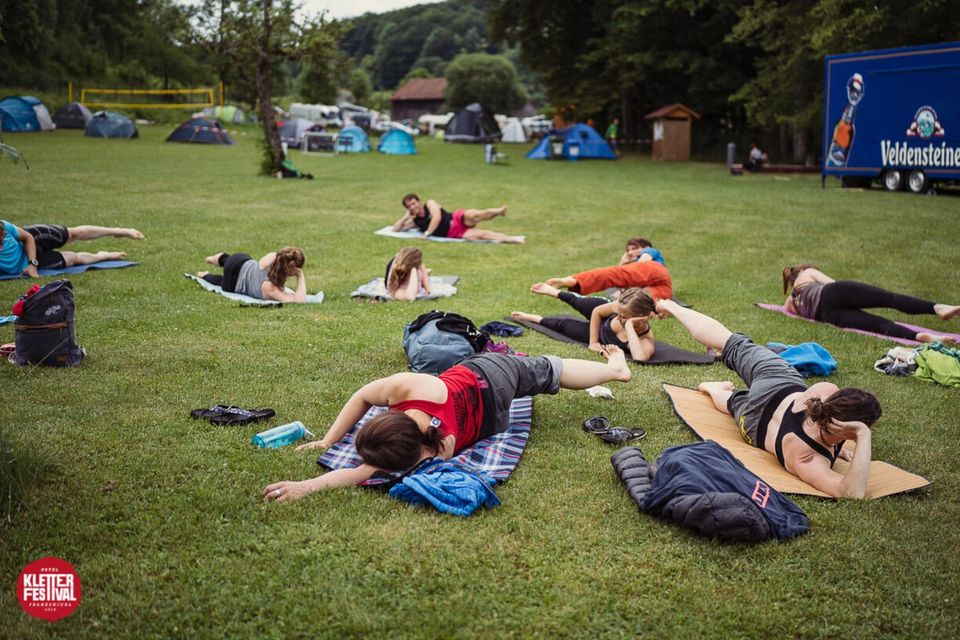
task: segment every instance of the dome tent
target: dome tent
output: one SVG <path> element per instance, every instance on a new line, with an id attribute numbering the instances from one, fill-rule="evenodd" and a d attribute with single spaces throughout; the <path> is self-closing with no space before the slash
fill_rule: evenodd
<path id="1" fill-rule="evenodd" d="M 166 140 L 168 142 L 177 142 L 201 144 L 216 144 L 235 145 L 234 141 L 223 128 L 219 121 L 196 117 L 182 124 L 170 134 Z"/>
<path id="2" fill-rule="evenodd" d="M 92 112 L 84 105 L 78 102 L 72 102 L 65 105 L 58 110 L 52 118 L 57 127 L 61 129 L 83 129 L 92 116 Z"/>
<path id="3" fill-rule="evenodd" d="M 121 113 L 109 111 L 100 111 L 93 114 L 84 130 L 84 135 L 88 137 L 113 138 L 137 138 L 139 134 L 136 125 L 132 119 Z"/>
<path id="4" fill-rule="evenodd" d="M 507 118 L 503 128 L 503 133 L 502 142 L 507 143 L 524 143 L 528 142 L 528 138 L 526 132 L 523 127 L 518 118 L 512 117 Z"/>
<path id="5" fill-rule="evenodd" d="M 394 155 L 411 155 L 416 154 L 416 146 L 413 137 L 408 133 L 399 129 L 392 129 L 381 137 L 378 147 L 378 151 L 385 154 Z"/>
<path id="6" fill-rule="evenodd" d="M 0 101 L 0 124 L 2 124 L 2 131 L 9 132 L 30 132 L 51 131 L 56 128 L 47 109 L 41 101 L 31 96 L 9 96 Z"/>
<path id="7" fill-rule="evenodd" d="M 371 152 L 371 147 L 368 136 L 361 128 L 354 125 L 349 125 L 340 131 L 337 144 L 339 152 Z"/>
<path id="8" fill-rule="evenodd" d="M 502 136 L 500 128 L 491 112 L 479 103 L 472 103 L 455 114 L 448 122 L 445 130 L 444 139 L 448 142 L 473 143 L 482 143 L 498 141 Z"/>
<path id="9" fill-rule="evenodd" d="M 208 107 L 203 109 L 203 115 L 211 119 L 215 119 L 219 121 L 235 124 L 242 124 L 246 122 L 246 116 L 244 112 L 241 108 L 234 105 L 221 105 L 223 106 Z"/>
<path id="10" fill-rule="evenodd" d="M 551 130 L 543 138 L 527 155 L 527 159 L 549 159 L 553 157 L 561 157 L 569 160 L 588 159 L 617 159 L 616 155 L 605 140 L 591 127 L 585 124 L 578 123 L 558 130 Z M 559 153 L 550 146 L 554 144 L 563 148 Z M 552 156 L 551 150 L 555 151 Z"/>

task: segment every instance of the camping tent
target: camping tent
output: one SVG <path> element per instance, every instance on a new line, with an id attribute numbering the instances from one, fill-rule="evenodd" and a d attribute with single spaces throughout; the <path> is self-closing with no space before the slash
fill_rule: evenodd
<path id="1" fill-rule="evenodd" d="M 235 144 L 234 140 L 229 136 L 222 126 L 219 121 L 196 117 L 182 124 L 168 136 L 167 142 L 178 142 L 204 144 L 222 144 L 231 145 Z"/>
<path id="2" fill-rule="evenodd" d="M 113 138 L 138 138 L 138 130 L 132 119 L 120 113 L 109 111 L 98 111 L 91 117 L 86 126 L 84 135 L 90 137 Z"/>
<path id="3" fill-rule="evenodd" d="M 63 129 L 83 129 L 92 116 L 92 112 L 84 105 L 78 102 L 72 102 L 65 105 L 58 110 L 52 118 L 57 127 Z"/>
<path id="4" fill-rule="evenodd" d="M 447 124 L 445 131 L 445 141 L 450 142 L 475 143 L 484 143 L 500 140 L 502 135 L 499 127 L 493 115 L 481 103 L 472 103 L 454 115 Z"/>
<path id="5" fill-rule="evenodd" d="M 408 133 L 399 129 L 393 129 L 382 136 L 378 145 L 378 151 L 385 154 L 398 155 L 411 155 L 416 153 L 416 146 L 413 137 Z"/>
<path id="6" fill-rule="evenodd" d="M 312 131 L 323 131 L 323 126 L 304 118 L 293 118 L 282 123 L 279 127 L 280 140 L 292 147 L 300 147 L 304 133 Z"/>
<path id="7" fill-rule="evenodd" d="M 502 142 L 507 143 L 524 143 L 529 140 L 524 129 L 518 118 L 512 117 L 507 119 L 502 129 L 503 133 Z"/>
<path id="8" fill-rule="evenodd" d="M 569 160 L 586 159 L 616 159 L 616 155 L 603 138 L 591 127 L 584 124 L 578 123 L 561 129 L 549 131 L 544 137 L 527 155 L 527 159 L 546 159 L 562 157 Z"/>
<path id="9" fill-rule="evenodd" d="M 340 152 L 367 152 L 371 151 L 371 146 L 367 134 L 359 127 L 351 125 L 342 129 L 339 134 L 337 145 Z"/>
<path id="10" fill-rule="evenodd" d="M 242 109 L 234 105 L 224 105 L 222 106 L 208 107 L 203 109 L 203 115 L 211 119 L 215 119 L 219 121 L 235 124 L 241 124 L 246 122 L 246 115 Z"/>
<path id="11" fill-rule="evenodd" d="M 50 131 L 56 128 L 46 108 L 40 100 L 31 96 L 9 96 L 0 101 L 0 121 L 2 121 L 2 131 L 11 132 L 29 132 Z"/>

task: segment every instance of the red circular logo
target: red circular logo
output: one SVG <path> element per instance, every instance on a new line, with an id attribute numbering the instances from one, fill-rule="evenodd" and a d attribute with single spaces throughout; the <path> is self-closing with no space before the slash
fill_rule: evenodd
<path id="1" fill-rule="evenodd" d="M 81 601 L 81 585 L 79 577 L 71 564 L 62 559 L 54 557 L 46 557 L 28 564 L 20 573 L 17 589 L 18 598 L 24 611 L 34 617 L 47 620 L 52 622 L 70 615 L 75 611 Z"/>

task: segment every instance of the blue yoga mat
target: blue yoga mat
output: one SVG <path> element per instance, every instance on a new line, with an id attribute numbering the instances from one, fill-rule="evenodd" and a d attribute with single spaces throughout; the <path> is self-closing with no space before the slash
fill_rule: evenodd
<path id="1" fill-rule="evenodd" d="M 109 269 L 124 268 L 139 265 L 139 263 L 130 261 L 120 260 L 113 260 L 85 265 L 79 265 L 57 269 L 43 268 L 39 269 L 39 273 L 41 277 L 59 276 L 60 275 L 81 273 L 91 269 Z M 0 280 L 8 280 L 13 279 L 26 278 L 26 276 L 11 274 L 0 274 Z"/>

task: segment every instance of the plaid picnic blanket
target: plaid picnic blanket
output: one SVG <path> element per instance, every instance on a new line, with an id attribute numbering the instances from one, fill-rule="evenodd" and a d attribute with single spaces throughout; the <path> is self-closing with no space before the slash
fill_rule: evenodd
<path id="1" fill-rule="evenodd" d="M 453 457 L 450 461 L 461 465 L 467 469 L 488 474 L 499 483 L 505 481 L 511 474 L 518 463 L 529 438 L 532 419 L 532 397 L 513 399 L 510 410 L 509 428 L 504 432 L 482 440 Z M 325 452 L 317 460 L 318 465 L 331 470 L 360 466 L 362 460 L 353 443 L 356 434 L 368 420 L 386 411 L 387 407 L 373 406 L 340 441 Z M 379 474 L 362 484 L 364 486 L 378 486 L 389 482 L 395 477 L 403 474 L 399 472 L 391 475 Z"/>

